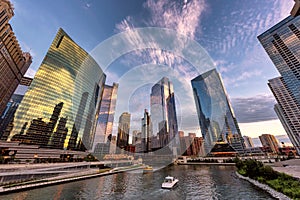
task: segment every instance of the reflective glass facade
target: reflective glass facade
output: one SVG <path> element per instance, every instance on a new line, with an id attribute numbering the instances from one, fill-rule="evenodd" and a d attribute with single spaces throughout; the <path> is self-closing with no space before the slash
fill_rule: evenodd
<path id="1" fill-rule="evenodd" d="M 97 121 L 96 132 L 95 134 L 94 147 L 99 143 L 105 143 L 109 142 L 107 138 L 112 134 L 113 125 L 115 110 L 116 102 L 117 98 L 118 84 L 114 82 L 112 86 L 106 85 L 104 87 L 100 104 L 99 113 Z"/>
<path id="2" fill-rule="evenodd" d="M 118 130 L 117 141 L 117 148 L 116 152 L 119 153 L 123 152 L 122 151 L 121 149 L 125 149 L 128 145 L 129 139 L 130 123 L 131 119 L 131 114 L 127 112 L 123 112 L 119 118 Z"/>
<path id="3" fill-rule="evenodd" d="M 59 30 L 48 51 L 30 86 L 16 112 L 8 140 L 19 141 L 23 143 L 32 144 L 55 148 L 62 148 L 74 150 L 83 150 L 90 149 L 93 143 L 98 108 L 105 80 L 105 76 L 100 67 L 90 55 L 73 41 L 61 28 Z"/>
<path id="4" fill-rule="evenodd" d="M 179 144 L 178 129 L 177 117 L 176 113 L 175 98 L 173 86 L 172 82 L 166 77 L 163 77 L 160 81 L 153 86 L 151 90 L 150 104 L 151 108 L 151 117 L 153 129 L 153 134 L 159 136 L 159 146 L 160 148 L 164 147 L 169 144 L 170 141 L 175 138 L 175 144 Z"/>
<path id="5" fill-rule="evenodd" d="M 191 81 L 198 115 L 199 122 L 203 138 L 205 143 L 204 145 L 206 154 L 210 153 L 214 145 L 218 142 L 225 142 L 231 145 L 234 149 L 240 153 L 243 153 L 244 149 L 244 143 L 235 117 L 224 87 L 221 78 L 215 68 L 195 78 Z"/>

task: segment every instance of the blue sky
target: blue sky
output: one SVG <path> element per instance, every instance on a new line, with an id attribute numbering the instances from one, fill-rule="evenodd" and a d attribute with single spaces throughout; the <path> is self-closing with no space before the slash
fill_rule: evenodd
<path id="1" fill-rule="evenodd" d="M 27 74 L 32 77 L 39 66 L 59 27 L 63 28 L 79 45 L 89 52 L 93 51 L 100 43 L 117 33 L 139 27 L 158 27 L 171 29 L 196 41 L 207 51 L 223 78 L 224 83 L 241 127 L 242 134 L 255 137 L 263 133 L 280 134 L 285 133 L 273 110 L 275 100 L 267 86 L 268 79 L 278 76 L 278 73 L 256 38 L 258 35 L 288 16 L 293 4 L 294 0 L 232 0 L 228 1 L 220 0 L 185 0 L 181 1 L 161 0 L 128 0 L 124 1 L 120 0 L 101 1 L 93 0 L 54 0 L 50 1 L 30 0 L 25 1 L 19 0 L 13 0 L 15 15 L 10 22 L 23 50 L 31 52 L 34 60 Z M 147 58 L 158 60 L 162 58 L 162 62 L 149 62 L 155 65 L 157 70 L 161 64 L 166 65 L 170 61 L 172 66 L 180 63 L 179 67 L 189 65 L 164 52 L 141 52 L 133 52 L 115 61 L 107 73 L 109 82 L 121 82 L 120 75 L 122 70 L 127 67 L 138 66 L 144 63 L 139 61 Z M 147 100 L 138 100 L 138 94 L 151 86 L 148 82 L 140 87 L 132 87 L 130 100 L 123 101 L 118 99 L 117 110 L 115 120 L 117 120 L 121 112 L 125 111 L 128 101 L 140 102 L 139 107 L 147 107 Z M 186 132 L 191 131 L 198 126 L 195 109 L 192 113 L 194 119 L 186 118 L 186 122 L 191 120 L 193 124 L 186 124 L 182 127 Z M 179 100 L 178 104 L 183 108 L 185 103 Z M 190 78 L 191 74 L 185 72 L 185 76 Z M 157 81 L 157 76 L 151 82 Z M 140 118 L 144 112 L 141 110 Z M 178 78 L 178 73 L 173 76 Z M 122 102 L 125 106 L 121 107 Z"/>

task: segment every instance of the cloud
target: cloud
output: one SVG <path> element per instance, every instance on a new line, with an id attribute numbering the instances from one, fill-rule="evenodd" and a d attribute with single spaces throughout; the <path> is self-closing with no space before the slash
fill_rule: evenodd
<path id="1" fill-rule="evenodd" d="M 33 78 L 35 75 L 37 71 L 31 68 L 29 68 L 26 73 L 25 76 L 28 77 Z"/>
<path id="2" fill-rule="evenodd" d="M 201 31 L 200 30 L 200 20 L 202 15 L 207 7 L 207 5 L 204 0 L 195 0 L 179 2 L 180 1 L 162 0 L 155 1 L 153 0 L 147 0 L 143 6 L 150 14 L 149 18 L 142 21 L 135 20 L 135 18 L 131 16 L 127 16 L 126 18 L 116 25 L 116 31 L 119 32 L 126 31 L 130 32 L 128 39 L 131 43 L 137 44 L 141 43 L 143 36 L 138 34 L 134 29 L 136 27 L 156 27 L 172 29 L 178 33 L 183 35 L 191 39 L 194 39 L 196 34 L 199 35 Z M 166 63 L 170 66 L 180 59 L 178 57 L 176 61 L 176 55 L 172 52 L 168 52 L 161 49 L 159 44 L 152 42 L 149 49 L 146 54 L 142 54 L 139 52 L 135 52 L 138 53 L 132 57 L 140 60 L 147 60 L 151 59 L 153 63 Z M 186 43 L 177 44 L 177 49 L 179 52 L 185 47 Z M 127 58 L 130 60 L 131 58 Z"/>
<path id="3" fill-rule="evenodd" d="M 202 0 L 198 0 L 184 1 L 179 3 L 179 1 L 163 0 L 153 1 L 155 0 L 148 0 L 143 6 L 148 9 L 151 14 L 151 18 L 147 24 L 147 25 L 152 26 L 156 26 L 166 28 L 174 29 L 178 32 L 193 39 L 200 25 L 200 18 L 203 13 L 207 7 L 206 1 Z"/>
<path id="4" fill-rule="evenodd" d="M 258 95 L 253 97 L 245 98 L 232 98 L 231 100 L 237 119 L 240 123 L 247 123 L 265 121 L 270 120 L 277 119 L 277 117 L 274 110 L 273 109 L 274 105 L 276 102 L 273 96 L 271 95 Z"/>

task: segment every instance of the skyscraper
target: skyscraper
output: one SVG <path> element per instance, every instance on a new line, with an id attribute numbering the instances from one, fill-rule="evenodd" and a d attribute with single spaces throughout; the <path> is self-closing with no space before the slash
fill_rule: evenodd
<path id="1" fill-rule="evenodd" d="M 16 112 L 13 122 L 13 126 L 8 139 L 18 141 L 29 144 L 37 144 L 48 147 L 57 148 L 63 148 L 73 150 L 83 150 L 90 149 L 93 139 L 96 123 L 96 115 L 101 97 L 101 93 L 105 80 L 105 75 L 94 59 L 71 39 L 71 38 L 60 28 L 48 51 L 30 86 Z"/>
<path id="2" fill-rule="evenodd" d="M 98 145 L 96 144 L 101 143 L 103 144 L 109 142 L 107 138 L 108 138 L 108 136 L 112 134 L 113 125 L 115 109 L 117 97 L 118 85 L 118 84 L 114 82 L 112 86 L 106 85 L 104 86 L 101 100 L 99 110 L 96 129 L 94 142 L 93 146 Z"/>
<path id="3" fill-rule="evenodd" d="M 254 146 L 254 144 L 252 138 L 248 136 L 243 136 L 244 141 L 245 145 L 245 148 L 253 148 Z"/>
<path id="4" fill-rule="evenodd" d="M 128 146 L 129 138 L 130 124 L 130 120 L 131 116 L 130 113 L 126 112 L 123 112 L 119 118 L 118 132 L 117 139 L 117 153 L 121 153 L 123 151 L 120 149 L 124 149 Z"/>
<path id="5" fill-rule="evenodd" d="M 300 108 L 299 106 L 288 89 L 282 77 L 276 77 L 278 78 L 271 79 L 268 84 L 278 103 L 278 104 L 275 105 L 275 111 L 283 126 L 292 143 L 296 149 L 299 154 L 300 150 Z"/>
<path id="6" fill-rule="evenodd" d="M 169 144 L 171 140 L 175 139 L 179 140 L 178 136 L 178 128 L 176 112 L 175 99 L 173 85 L 171 81 L 170 82 L 168 78 L 164 77 L 153 86 L 151 90 L 150 104 L 151 108 L 151 114 L 153 129 L 153 133 L 155 136 L 159 134 L 160 148 L 164 147 Z M 174 142 L 179 145 L 179 141 Z"/>
<path id="7" fill-rule="evenodd" d="M 141 121 L 142 121 L 142 125 L 141 140 L 142 144 L 143 152 L 147 152 L 151 151 L 151 145 L 152 129 L 152 125 L 151 118 L 147 109 L 145 109 L 144 112 L 144 116 Z"/>
<path id="8" fill-rule="evenodd" d="M 295 5 L 291 13 L 292 15 L 286 18 L 257 37 L 279 72 L 281 76 L 270 80 L 268 84 L 278 103 L 276 112 L 285 129 L 299 154 L 300 150 L 299 144 L 300 142 L 300 116 L 299 114 L 300 106 L 300 53 L 299 49 L 300 43 L 300 30 L 299 1 L 297 0 Z"/>
<path id="9" fill-rule="evenodd" d="M 13 94 L 10 100 L 7 104 L 6 108 L 3 113 L 1 117 L 0 115 L 0 139 L 7 139 L 7 136 L 4 135 L 4 138 L 2 138 L 4 131 L 5 133 L 6 128 L 13 118 L 16 111 L 18 107 L 22 100 L 23 96 L 24 95 Z"/>
<path id="10" fill-rule="evenodd" d="M 229 144 L 239 153 L 243 153 L 245 147 L 241 133 L 236 120 L 235 116 L 228 98 L 220 76 L 216 69 L 213 69 L 195 78 L 191 81 L 192 85 L 197 112 L 202 135 L 205 143 L 204 149 L 205 147 L 206 155 L 210 153 L 214 145 L 218 142 L 225 142 Z"/>
<path id="11" fill-rule="evenodd" d="M 274 135 L 268 134 L 262 134 L 259 138 L 264 148 L 265 147 L 270 148 L 270 150 L 274 153 L 279 153 L 279 145 L 278 141 L 275 137 Z"/>
<path id="12" fill-rule="evenodd" d="M 13 7 L 9 0 L 2 0 L 0 3 L 0 115 L 2 114 L 5 108 L 13 93 L 22 79 L 27 70 L 32 62 L 32 58 L 30 54 L 22 52 L 19 44 L 15 36 L 11 26 L 8 21 L 14 16 Z"/>

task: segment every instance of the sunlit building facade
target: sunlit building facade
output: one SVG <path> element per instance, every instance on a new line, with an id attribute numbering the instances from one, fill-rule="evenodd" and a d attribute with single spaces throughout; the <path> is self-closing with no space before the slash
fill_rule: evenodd
<path id="1" fill-rule="evenodd" d="M 101 100 L 100 104 L 98 117 L 93 148 L 93 150 L 95 146 L 100 143 L 105 144 L 111 141 L 108 141 L 108 137 L 113 134 L 112 133 L 113 125 L 115 110 L 116 102 L 117 98 L 118 84 L 114 82 L 112 86 L 108 85 L 104 86 Z"/>
<path id="2" fill-rule="evenodd" d="M 274 135 L 268 134 L 262 134 L 259 138 L 264 148 L 268 148 L 272 151 L 271 152 L 276 154 L 279 153 L 279 145 L 278 141 Z"/>
<path id="3" fill-rule="evenodd" d="M 199 122 L 204 142 L 205 153 L 209 154 L 216 143 L 228 143 L 233 149 L 239 153 L 243 153 L 245 148 L 242 136 L 236 119 L 230 103 L 225 90 L 223 83 L 219 74 L 215 68 L 195 78 L 191 81 L 194 95 L 195 102 L 197 110 Z"/>
<path id="4" fill-rule="evenodd" d="M 9 20 L 14 16 L 13 7 L 9 0 L 1 0 L 0 3 L 0 115 L 3 113 L 12 95 L 21 81 L 24 75 L 32 62 L 32 58 L 30 54 L 22 52 L 22 51 L 14 33 L 10 24 L 9 25 Z"/>
<path id="5" fill-rule="evenodd" d="M 126 147 L 129 143 L 129 136 L 130 126 L 131 114 L 127 112 L 123 112 L 119 118 L 118 130 L 117 141 L 117 149 L 116 151 L 117 153 L 121 153 Z"/>
<path id="6" fill-rule="evenodd" d="M 289 16 L 266 31 L 257 37 L 274 64 L 281 76 L 270 80 L 268 84 L 278 103 L 275 110 L 281 122 L 299 155 L 300 152 L 300 117 L 299 113 L 300 107 L 300 18 L 299 14 L 300 12 L 299 1 L 297 0 L 291 12 L 291 16 Z"/>
<path id="7" fill-rule="evenodd" d="M 60 28 L 48 51 L 30 86 L 16 112 L 12 125 L 8 139 L 10 141 L 19 141 L 26 144 L 34 144 L 46 147 L 74 150 L 84 150 L 91 149 L 95 131 L 97 114 L 99 104 L 104 83 L 106 78 L 100 67 L 90 55 L 78 45 Z"/>
<path id="8" fill-rule="evenodd" d="M 252 138 L 248 136 L 243 136 L 244 141 L 245 145 L 245 148 L 253 148 L 254 146 L 254 144 Z"/>

